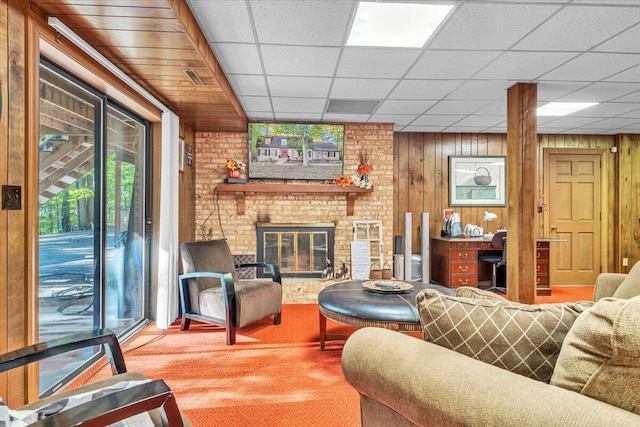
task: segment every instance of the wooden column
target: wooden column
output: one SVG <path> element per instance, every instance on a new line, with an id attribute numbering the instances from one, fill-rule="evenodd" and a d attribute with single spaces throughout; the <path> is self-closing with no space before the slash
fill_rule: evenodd
<path id="1" fill-rule="evenodd" d="M 536 295 L 536 228 L 535 230 L 537 155 L 537 85 L 533 83 L 518 83 L 508 89 L 507 96 L 507 206 L 508 218 L 507 295 L 509 300 L 524 303 L 534 303 Z"/>

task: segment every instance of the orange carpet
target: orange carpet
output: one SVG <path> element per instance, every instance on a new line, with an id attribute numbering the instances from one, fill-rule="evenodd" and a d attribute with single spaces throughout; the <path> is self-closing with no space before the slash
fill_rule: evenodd
<path id="1" fill-rule="evenodd" d="M 152 378 L 163 378 L 176 394 L 179 406 L 195 427 L 304 426 L 347 427 L 360 425 L 358 394 L 346 383 L 342 375 L 340 363 L 343 341 L 328 342 L 326 352 L 319 351 L 318 336 L 318 310 L 316 304 L 283 305 L 282 325 L 273 326 L 271 318 L 239 330 L 235 346 L 227 346 L 224 330 L 193 321 L 189 331 L 179 332 L 179 323 L 175 323 L 164 333 L 151 325 L 123 346 L 128 370 L 141 372 Z M 593 286 L 552 287 L 552 296 L 536 298 L 538 303 L 592 300 Z M 350 333 L 354 329 L 328 321 L 328 330 L 333 333 Z M 110 375 L 108 368 L 102 368 L 91 380 Z"/>
<path id="2" fill-rule="evenodd" d="M 316 304 L 283 305 L 282 325 L 274 326 L 271 318 L 239 330 L 236 345 L 227 346 L 224 330 L 193 321 L 188 331 L 180 332 L 178 323 L 171 326 L 160 339 L 154 339 L 162 332 L 151 325 L 123 346 L 128 370 L 141 372 L 152 378 L 163 378 L 174 392 L 180 408 L 195 427 L 234 426 L 327 426 L 344 427 L 360 425 L 358 394 L 345 381 L 341 372 L 340 360 L 343 341 L 328 342 L 325 352 L 319 351 L 318 336 L 318 309 Z M 328 330 L 334 333 L 350 333 L 353 329 L 328 321 Z M 108 369 L 102 368 L 95 378 L 109 375 Z"/>
<path id="3" fill-rule="evenodd" d="M 551 286 L 552 291 L 550 296 L 536 296 L 536 303 L 540 304 L 545 303 L 575 302 L 578 301 L 593 301 L 594 285 L 586 286 L 578 286 L 569 285 L 565 286 Z"/>

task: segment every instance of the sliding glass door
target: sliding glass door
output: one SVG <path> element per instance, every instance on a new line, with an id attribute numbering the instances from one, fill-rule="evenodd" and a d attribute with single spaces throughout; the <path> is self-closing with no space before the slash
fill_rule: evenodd
<path id="1" fill-rule="evenodd" d="M 40 66 L 39 207 L 39 330 L 41 341 L 76 332 L 108 326 L 121 336 L 141 325 L 147 318 L 147 297 L 149 290 L 147 236 L 147 184 L 146 161 L 149 144 L 149 124 L 121 108 L 105 96 L 43 59 Z M 63 384 L 95 356 L 95 350 L 61 356 L 40 366 L 40 392 L 47 395 Z"/>

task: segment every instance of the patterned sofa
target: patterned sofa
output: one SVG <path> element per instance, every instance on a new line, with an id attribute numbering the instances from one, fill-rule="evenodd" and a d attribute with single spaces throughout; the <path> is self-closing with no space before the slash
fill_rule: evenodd
<path id="1" fill-rule="evenodd" d="M 460 289 L 455 297 L 440 295 L 428 289 L 416 297 L 426 340 L 379 328 L 363 328 L 349 338 L 343 350 L 342 363 L 345 379 L 359 392 L 362 426 L 584 426 L 640 426 L 640 332 L 640 262 L 627 274 L 603 273 L 597 279 L 593 301 L 570 304 L 546 304 L 529 306 L 508 302 L 471 288 Z"/>

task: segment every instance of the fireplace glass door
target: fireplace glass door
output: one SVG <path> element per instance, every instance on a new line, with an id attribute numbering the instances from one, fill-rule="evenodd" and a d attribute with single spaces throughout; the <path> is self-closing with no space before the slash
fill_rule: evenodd
<path id="1" fill-rule="evenodd" d="M 289 227 L 278 228 L 274 227 L 258 227 L 258 261 L 279 265 L 282 276 L 305 277 L 319 277 L 328 264 L 333 265 L 333 228 L 305 228 L 293 229 Z M 260 271 L 259 276 L 265 276 L 268 272 Z"/>

